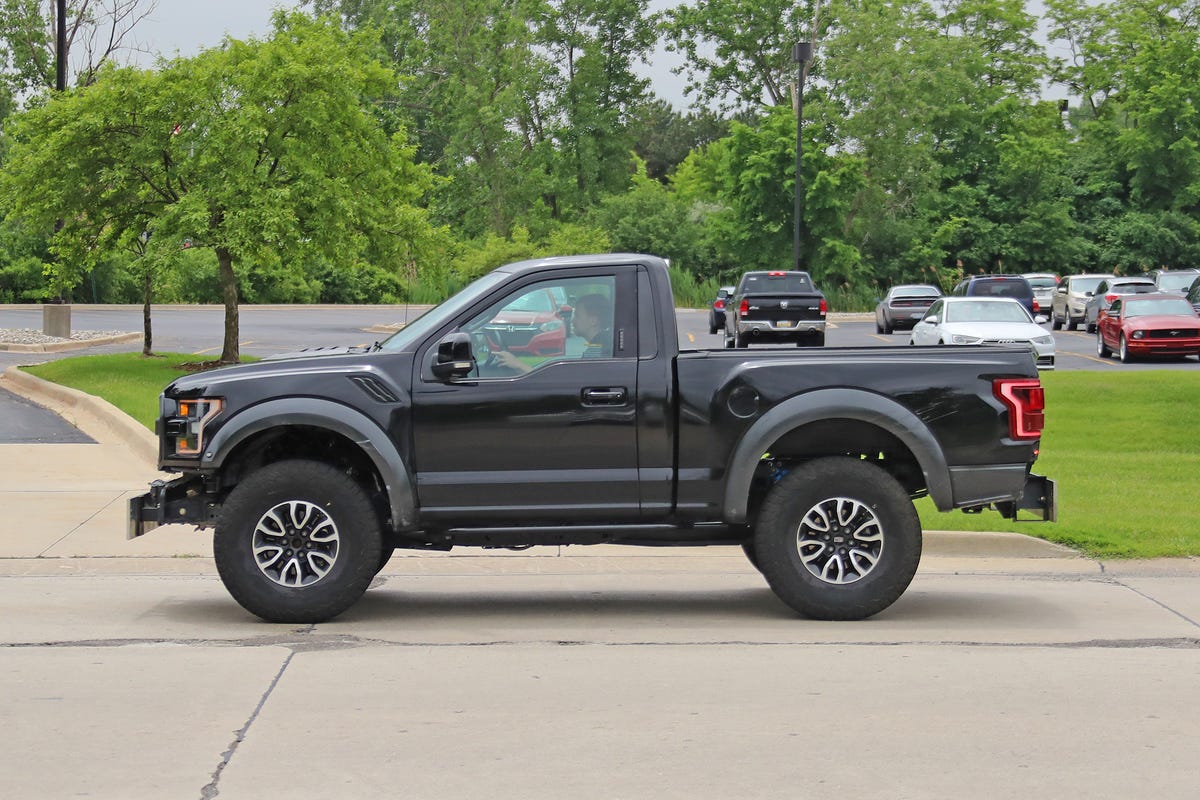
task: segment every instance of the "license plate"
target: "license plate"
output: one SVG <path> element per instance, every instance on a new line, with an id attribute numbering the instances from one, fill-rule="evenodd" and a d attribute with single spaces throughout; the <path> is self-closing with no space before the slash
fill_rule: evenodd
<path id="1" fill-rule="evenodd" d="M 776 327 L 783 328 L 791 328 L 793 325 L 793 321 L 789 320 L 781 320 L 776 322 Z"/>

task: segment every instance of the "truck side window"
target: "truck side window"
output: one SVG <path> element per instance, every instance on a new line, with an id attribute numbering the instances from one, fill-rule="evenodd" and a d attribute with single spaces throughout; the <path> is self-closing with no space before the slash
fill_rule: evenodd
<path id="1" fill-rule="evenodd" d="M 615 276 L 605 275 L 543 281 L 518 288 L 467 321 L 460 329 L 471 336 L 480 377 L 511 377 L 530 372 L 547 363 L 568 359 L 612 357 L 615 310 Z"/>

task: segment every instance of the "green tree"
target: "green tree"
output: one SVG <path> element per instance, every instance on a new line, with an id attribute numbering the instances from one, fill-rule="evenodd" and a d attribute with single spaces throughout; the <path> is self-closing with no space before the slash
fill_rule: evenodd
<path id="1" fill-rule="evenodd" d="M 634 153 L 645 162 L 646 175 L 665 183 L 667 178 L 692 150 L 728 135 L 729 121 L 707 109 L 681 114 L 664 100 L 653 98 L 638 107 L 631 124 L 631 131 L 634 141 Z"/>
<path id="2" fill-rule="evenodd" d="M 354 263 L 370 260 L 399 271 L 430 256 L 439 240 L 418 204 L 431 187 L 429 171 L 417 166 L 401 131 L 389 137 L 366 102 L 386 94 L 394 83 L 392 73 L 370 57 L 370 44 L 302 14 L 277 12 L 273 36 L 265 40 L 231 41 L 195 57 L 167 62 L 157 72 L 123 69 L 103 72 L 94 85 L 52 99 L 20 116 L 12 127 L 13 146 L 4 176 L 3 191 L 14 215 L 44 223 L 61 218 L 65 223 L 53 239 L 60 256 L 60 282 L 77 282 L 81 269 L 105 253 L 128 248 L 149 230 L 148 257 L 168 259 L 185 244 L 211 249 L 216 257 L 226 319 L 221 361 L 238 361 L 239 276 L 252 264 L 279 259 L 284 265 L 318 255 Z"/>

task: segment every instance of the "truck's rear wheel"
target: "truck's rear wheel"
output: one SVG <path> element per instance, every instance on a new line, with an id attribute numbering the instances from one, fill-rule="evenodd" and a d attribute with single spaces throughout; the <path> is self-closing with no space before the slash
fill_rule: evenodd
<path id="1" fill-rule="evenodd" d="M 328 620 L 350 607 L 363 595 L 381 563 L 381 523 L 365 491 L 342 471 L 317 461 L 294 460 L 274 463 L 251 474 L 233 489 L 220 512 L 214 535 L 214 558 L 222 581 L 235 600 L 252 613 L 270 622 L 313 623 Z"/>
<path id="2" fill-rule="evenodd" d="M 891 475 L 874 465 L 846 457 L 817 459 L 789 472 L 766 496 L 758 521 L 753 545 L 759 567 L 778 597 L 795 610 L 811 618 L 830 620 L 857 620 L 867 618 L 889 607 L 905 591 L 915 574 L 921 555 L 922 536 L 919 518 L 907 493 Z"/>

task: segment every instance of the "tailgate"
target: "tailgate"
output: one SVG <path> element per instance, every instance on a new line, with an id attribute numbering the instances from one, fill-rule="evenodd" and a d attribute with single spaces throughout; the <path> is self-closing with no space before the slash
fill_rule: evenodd
<path id="1" fill-rule="evenodd" d="M 823 321 L 825 317 L 821 310 L 822 296 L 815 294 L 806 295 L 749 295 L 742 298 L 746 304 L 746 311 L 738 314 L 741 319 L 749 321 L 769 321 L 776 327 L 789 327 L 801 322 Z"/>

